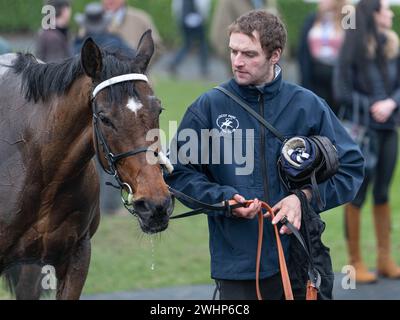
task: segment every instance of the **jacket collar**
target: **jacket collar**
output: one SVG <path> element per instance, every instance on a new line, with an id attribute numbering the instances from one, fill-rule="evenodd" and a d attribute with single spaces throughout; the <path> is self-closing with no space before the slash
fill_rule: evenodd
<path id="1" fill-rule="evenodd" d="M 275 72 L 275 76 L 274 80 L 261 86 L 248 85 L 246 86 L 239 85 L 233 77 L 228 84 L 234 91 L 237 94 L 242 98 L 250 102 L 254 102 L 259 100 L 260 94 L 263 94 L 265 100 L 269 100 L 273 98 L 280 92 L 282 85 L 282 70 L 280 66 L 276 64 Z"/>

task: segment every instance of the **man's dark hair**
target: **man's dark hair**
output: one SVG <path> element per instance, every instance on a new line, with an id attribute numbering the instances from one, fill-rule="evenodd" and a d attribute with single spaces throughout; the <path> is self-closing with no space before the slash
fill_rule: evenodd
<path id="1" fill-rule="evenodd" d="M 71 1 L 69 0 L 45 0 L 44 3 L 45 5 L 49 5 L 54 7 L 56 12 L 56 17 L 59 17 L 61 14 L 62 10 L 66 7 L 70 7 L 71 5 Z"/>
<path id="2" fill-rule="evenodd" d="M 279 49 L 284 50 L 287 38 L 287 32 L 285 26 L 279 17 L 265 10 L 253 10 L 241 16 L 230 25 L 228 30 L 230 35 L 233 33 L 241 33 L 245 34 L 251 38 L 254 38 L 253 32 L 256 31 L 259 33 L 261 46 L 268 58 L 269 58 L 274 50 Z"/>

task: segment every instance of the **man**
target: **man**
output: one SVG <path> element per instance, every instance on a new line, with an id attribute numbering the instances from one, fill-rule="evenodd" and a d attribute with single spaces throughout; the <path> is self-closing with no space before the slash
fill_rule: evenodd
<path id="1" fill-rule="evenodd" d="M 145 11 L 126 5 L 126 0 L 102 0 L 103 6 L 112 20 L 107 31 L 118 35 L 132 48 L 136 48 L 143 33 L 149 29 L 151 29 L 156 50 L 157 56 L 162 47 L 161 39 L 159 33 L 150 16 Z M 153 56 L 153 62 L 157 59 Z"/>
<path id="2" fill-rule="evenodd" d="M 255 299 L 255 272 L 258 222 L 255 218 L 260 208 L 260 199 L 272 205 L 276 217 L 271 221 L 274 225 L 285 216 L 296 228 L 300 228 L 301 218 L 301 208 L 299 199 L 285 189 L 279 178 L 276 164 L 282 143 L 269 131 L 231 99 L 218 90 L 213 89 L 199 97 L 186 111 L 176 136 L 177 148 L 171 143 L 170 158 L 174 164 L 174 172 L 166 178 L 168 185 L 201 201 L 212 204 L 231 199 L 241 202 L 254 199 L 254 203 L 248 207 L 232 210 L 232 216 L 219 212 L 208 213 L 211 261 L 211 277 L 216 280 L 221 299 Z M 329 138 L 337 149 L 340 163 L 337 175 L 318 186 L 326 210 L 352 200 L 363 178 L 363 159 L 359 150 L 324 101 L 308 90 L 282 80 L 282 71 L 278 63 L 286 42 L 286 29 L 278 17 L 266 11 L 256 10 L 242 15 L 229 27 L 231 59 L 234 78 L 221 86 L 238 96 L 248 104 L 286 137 L 320 135 Z M 261 291 L 265 299 L 281 299 L 283 294 L 273 228 L 269 219 L 264 219 L 264 233 L 260 275 L 261 280 Z M 205 137 L 206 129 L 216 131 L 225 142 L 216 147 L 202 140 L 197 149 L 187 147 L 187 137 L 193 137 L 192 130 L 200 137 Z M 253 170 L 244 170 L 238 151 L 233 149 L 230 155 L 223 146 L 230 142 L 240 150 L 254 150 L 245 155 L 246 161 L 255 160 Z M 287 257 L 290 239 L 287 235 L 290 231 L 283 225 L 280 229 L 282 243 Z M 310 191 L 305 189 L 305 193 L 313 206 L 317 207 Z M 218 150 L 223 158 L 219 165 L 213 157 Z M 196 155 L 187 154 L 188 149 Z M 242 137 L 236 134 L 241 129 Z M 249 144 L 253 144 L 253 148 L 247 148 Z"/>
<path id="3" fill-rule="evenodd" d="M 72 55 L 68 34 L 69 30 L 69 25 L 71 17 L 71 9 L 70 0 L 49 0 L 44 2 L 47 5 L 53 6 L 55 10 L 56 16 L 55 20 L 56 24 L 55 29 L 41 30 L 39 32 L 36 47 L 36 56 L 45 62 L 58 62 Z"/>

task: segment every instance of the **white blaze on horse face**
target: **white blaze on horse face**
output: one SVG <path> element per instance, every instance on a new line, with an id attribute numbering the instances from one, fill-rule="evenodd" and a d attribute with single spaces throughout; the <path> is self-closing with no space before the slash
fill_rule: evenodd
<path id="1" fill-rule="evenodd" d="M 132 111 L 136 114 L 138 110 L 140 110 L 143 106 L 144 105 L 140 102 L 141 101 L 135 98 L 131 97 L 130 97 L 127 104 L 127 108 Z"/>

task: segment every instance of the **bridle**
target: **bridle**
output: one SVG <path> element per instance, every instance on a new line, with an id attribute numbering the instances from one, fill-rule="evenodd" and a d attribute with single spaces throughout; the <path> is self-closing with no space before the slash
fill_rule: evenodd
<path id="1" fill-rule="evenodd" d="M 160 151 L 153 150 L 147 147 L 142 147 L 129 151 L 121 153 L 115 155 L 110 148 L 99 126 L 99 115 L 97 111 L 96 97 L 99 92 L 104 89 L 115 84 L 128 81 L 143 81 L 148 82 L 148 78 L 144 74 L 132 73 L 114 77 L 102 82 L 95 87 L 92 94 L 91 101 L 93 121 L 93 128 L 95 140 L 95 150 L 96 156 L 103 170 L 108 174 L 114 177 L 118 185 L 107 182 L 106 184 L 114 187 L 120 190 L 122 202 L 127 210 L 133 215 L 137 215 L 133 207 L 134 195 L 132 188 L 128 183 L 122 181 L 117 168 L 117 164 L 120 160 L 143 153 L 149 152 L 153 153 L 159 164 L 169 171 L 171 171 L 172 166 L 166 156 Z M 100 158 L 99 146 L 101 146 L 104 156 L 108 164 L 108 168 L 105 168 Z"/>

